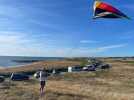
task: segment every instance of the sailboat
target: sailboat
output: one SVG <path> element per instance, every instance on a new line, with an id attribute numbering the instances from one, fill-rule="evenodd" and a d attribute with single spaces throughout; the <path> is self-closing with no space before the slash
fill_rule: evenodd
<path id="1" fill-rule="evenodd" d="M 131 19 L 129 17 L 116 8 L 109 4 L 101 1 L 102 0 L 95 0 L 94 3 L 94 8 L 93 6 L 94 12 L 94 16 L 93 17 L 94 19 L 101 18 L 112 18 L 113 19 L 118 18 L 122 18 Z"/>

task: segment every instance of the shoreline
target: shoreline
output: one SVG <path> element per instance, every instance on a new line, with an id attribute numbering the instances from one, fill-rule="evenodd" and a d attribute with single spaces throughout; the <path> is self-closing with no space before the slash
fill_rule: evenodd
<path id="1" fill-rule="evenodd" d="M 4 67 L 0 67 L 0 69 L 4 69 Z"/>
<path id="2" fill-rule="evenodd" d="M 32 57 L 18 56 L 0 56 L 0 67 L 13 67 L 11 66 L 15 67 L 14 66 L 16 67 L 17 66 L 30 64 L 36 62 L 44 61 L 51 60 L 49 61 L 54 60 L 65 60 L 65 58 L 57 57 Z"/>
<path id="3" fill-rule="evenodd" d="M 45 61 L 35 62 L 30 64 L 18 66 L 10 67 L 4 67 L 6 68 L 0 67 L 0 73 L 4 73 L 5 74 L 15 72 L 29 72 L 36 71 L 43 68 L 46 68 L 47 70 L 54 69 L 67 68 L 69 66 L 79 66 L 80 64 L 80 62 L 76 61 L 68 61 L 65 60 L 61 61 Z"/>

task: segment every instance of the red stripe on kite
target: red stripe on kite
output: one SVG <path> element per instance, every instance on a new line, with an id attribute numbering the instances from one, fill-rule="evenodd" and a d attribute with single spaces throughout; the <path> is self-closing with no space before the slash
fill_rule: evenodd
<path id="1" fill-rule="evenodd" d="M 101 2 L 99 6 L 96 8 L 99 8 L 107 11 L 113 13 L 121 13 L 119 10 L 106 3 L 102 2 Z"/>

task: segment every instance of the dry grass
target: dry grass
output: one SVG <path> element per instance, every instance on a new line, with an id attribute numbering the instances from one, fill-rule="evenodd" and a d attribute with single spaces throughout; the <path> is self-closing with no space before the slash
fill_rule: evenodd
<path id="1" fill-rule="evenodd" d="M 105 71 L 90 72 L 72 73 L 67 73 L 61 76 L 50 76 L 48 79 L 46 89 L 46 93 L 44 97 L 40 98 L 39 93 L 39 84 L 37 80 L 32 80 L 28 82 L 14 82 L 10 84 L 10 87 L 7 85 L 4 87 L 0 89 L 0 96 L 1 100 L 134 100 L 134 66 L 125 62 L 112 62 L 112 69 Z M 3 86 L 6 84 L 2 85 Z"/>

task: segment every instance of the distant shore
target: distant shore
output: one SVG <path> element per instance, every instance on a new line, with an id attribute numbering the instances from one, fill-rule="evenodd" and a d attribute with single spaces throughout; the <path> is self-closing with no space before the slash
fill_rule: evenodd
<path id="1" fill-rule="evenodd" d="M 60 60 L 64 60 L 64 58 L 58 57 L 34 57 L 20 56 L 0 56 L 0 67 L 8 67 L 17 66 L 30 64 L 35 62 L 46 61 L 51 61 Z"/>
<path id="2" fill-rule="evenodd" d="M 0 67 L 0 69 L 4 69 L 4 67 Z"/>
<path id="3" fill-rule="evenodd" d="M 0 73 L 5 73 L 20 72 L 30 72 L 38 70 L 44 68 L 48 69 L 52 69 L 67 68 L 69 66 L 75 66 L 80 65 L 80 62 L 78 61 L 68 61 L 65 60 L 61 61 L 45 61 L 35 62 L 31 64 L 25 65 L 23 67 L 23 65 L 19 67 L 14 67 L 6 68 L 0 67 Z"/>

